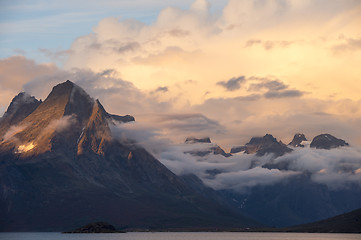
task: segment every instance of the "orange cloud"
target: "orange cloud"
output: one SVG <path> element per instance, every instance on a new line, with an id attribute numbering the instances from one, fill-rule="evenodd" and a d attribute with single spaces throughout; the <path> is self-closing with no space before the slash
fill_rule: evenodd
<path id="1" fill-rule="evenodd" d="M 335 56 L 334 49 L 346 49 L 357 46 L 360 33 L 358 29 L 361 18 L 361 4 L 353 1 L 301 1 L 297 0 L 279 1 L 241 1 L 230 0 L 220 16 L 212 14 L 207 0 L 197 0 L 186 10 L 167 8 L 161 11 L 156 21 L 149 25 L 133 20 L 119 20 L 113 17 L 102 19 L 94 29 L 94 33 L 78 38 L 72 45 L 69 58 L 65 66 L 69 69 L 74 68 L 89 68 L 96 72 L 111 68 L 120 72 L 123 79 L 133 82 L 138 89 L 150 90 L 162 85 L 169 86 L 173 95 L 182 94 L 181 104 L 198 104 L 203 101 L 206 91 L 208 98 L 224 96 L 225 92 L 216 87 L 217 83 L 239 75 L 255 76 L 266 76 L 271 75 L 281 77 L 285 83 L 303 92 L 308 92 L 314 97 L 325 99 L 332 95 L 340 99 L 346 96 L 355 100 L 359 98 L 357 82 L 361 74 L 356 65 L 361 59 L 361 51 Z M 183 85 L 179 87 L 180 83 L 190 79 L 198 83 L 198 88 Z M 247 93 L 241 90 L 226 94 L 231 98 Z M 346 39 L 339 39 L 342 34 Z"/>

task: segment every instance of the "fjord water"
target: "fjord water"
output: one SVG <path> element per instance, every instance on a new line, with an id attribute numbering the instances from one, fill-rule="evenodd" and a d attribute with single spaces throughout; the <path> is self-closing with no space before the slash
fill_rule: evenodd
<path id="1" fill-rule="evenodd" d="M 11 233 L 0 233 L 0 239 L 3 240 L 73 240 L 361 240 L 361 234 L 340 234 L 332 233 L 334 234 L 316 233 L 223 233 L 225 232 L 219 233 L 162 233 L 125 233 L 114 234 L 110 233 L 106 234 L 66 234 L 50 232 L 52 233 L 41 232 L 39 233 L 34 232 L 28 233 L 17 233 L 13 232 Z"/>

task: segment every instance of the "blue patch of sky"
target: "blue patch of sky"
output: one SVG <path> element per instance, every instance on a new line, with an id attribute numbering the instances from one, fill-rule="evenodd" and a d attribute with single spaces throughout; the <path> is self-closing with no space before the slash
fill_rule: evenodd
<path id="1" fill-rule="evenodd" d="M 10 1 L 0 0 L 0 58 L 4 58 L 22 53 L 26 57 L 36 60 L 38 62 L 46 62 L 50 60 L 38 49 L 49 49 L 53 51 L 57 51 L 69 49 L 72 43 L 77 37 L 88 34 L 92 32 L 92 27 L 96 26 L 101 19 L 112 16 L 118 17 L 122 19 L 132 18 L 147 24 L 150 24 L 155 21 L 160 11 L 167 6 L 177 7 L 183 9 L 188 9 L 193 0 L 176 0 L 169 1 L 152 0 L 148 1 L 140 0 L 127 1 L 129 0 L 115 1 L 109 0 L 100 2 L 94 1 L 52 1 L 36 0 L 24 1 L 16 0 Z M 213 12 L 223 8 L 227 1 L 219 0 L 210 0 Z"/>

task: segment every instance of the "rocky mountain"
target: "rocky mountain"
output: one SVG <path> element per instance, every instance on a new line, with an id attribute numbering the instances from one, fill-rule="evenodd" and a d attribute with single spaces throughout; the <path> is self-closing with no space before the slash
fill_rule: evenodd
<path id="1" fill-rule="evenodd" d="M 201 138 L 189 137 L 185 140 L 185 144 L 202 144 L 202 147 L 197 149 L 198 148 L 194 149 L 184 152 L 196 156 L 203 157 L 210 154 L 219 155 L 221 155 L 225 157 L 229 157 L 233 155 L 229 153 L 227 153 L 220 147 L 216 144 L 212 143 L 210 138 L 209 137 Z"/>
<path id="2" fill-rule="evenodd" d="M 304 144 L 303 146 L 302 142 L 307 141 L 307 140 L 304 134 L 297 133 L 296 135 L 295 133 L 293 140 L 287 145 L 294 147 L 304 147 Z"/>
<path id="3" fill-rule="evenodd" d="M 231 153 L 236 153 L 244 151 L 247 154 L 251 154 L 255 153 L 259 156 L 262 156 L 266 154 L 271 153 L 275 155 L 273 156 L 281 156 L 288 152 L 289 152 L 293 151 L 280 141 L 279 141 L 271 135 L 269 134 L 264 135 L 266 136 L 260 137 L 253 137 L 246 145 L 242 146 L 234 147 L 231 149 Z"/>
<path id="4" fill-rule="evenodd" d="M 346 146 L 349 146 L 349 144 L 343 140 L 341 139 L 339 139 L 329 134 L 323 134 L 316 136 L 312 141 L 310 146 L 313 148 L 322 149 L 329 149 Z"/>
<path id="5" fill-rule="evenodd" d="M 236 153 L 243 152 L 247 154 L 252 154 L 257 153 L 255 155 L 262 156 L 269 153 L 273 153 L 275 157 L 281 156 L 292 151 L 292 150 L 280 141 L 279 141 L 270 134 L 267 134 L 263 137 L 252 137 L 250 141 L 246 145 L 242 146 L 236 146 L 231 148 L 231 154 Z M 349 144 L 343 140 L 335 137 L 329 134 L 320 134 L 313 139 L 310 145 L 312 148 L 323 149 L 329 149 L 346 146 L 349 146 Z M 308 142 L 304 134 L 297 133 L 294 136 L 292 141 L 287 145 L 293 147 L 303 147 L 305 146 L 301 143 Z"/>
<path id="6" fill-rule="evenodd" d="M 0 120 L 0 136 L 2 136 L 8 131 L 9 127 L 13 125 L 13 126 L 18 124 L 20 122 L 38 107 L 41 103 L 41 101 L 39 101 L 25 92 L 21 92 L 16 96 L 13 99 L 7 110 L 3 116 Z"/>
<path id="7" fill-rule="evenodd" d="M 110 128 L 116 121 L 124 123 L 135 120 L 131 115 L 119 116 L 107 113 L 99 101 L 93 99 L 82 89 L 69 80 L 54 87 L 43 103 L 25 94 L 18 95 L 10 105 L 7 112 L 0 121 L 1 136 L 0 149 L 0 231 L 64 231 L 92 222 L 104 221 L 113 223 L 116 227 L 149 229 L 205 227 L 228 227 L 255 226 L 256 222 L 233 211 L 223 202 L 206 196 L 197 190 L 195 185 L 203 183 L 193 180 L 193 187 L 189 186 L 184 179 L 175 175 L 144 149 L 135 143 L 117 140 Z"/>

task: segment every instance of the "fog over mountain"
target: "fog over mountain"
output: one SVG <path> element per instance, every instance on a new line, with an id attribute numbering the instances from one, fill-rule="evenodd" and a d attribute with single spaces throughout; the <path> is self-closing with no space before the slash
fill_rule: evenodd
<path id="1" fill-rule="evenodd" d="M 305 147 L 291 147 L 292 151 L 283 155 L 278 157 L 271 153 L 260 156 L 253 154 L 236 153 L 227 158 L 221 155 L 210 154 L 203 156 L 196 156 L 188 153 L 192 151 L 208 150 L 213 144 L 204 143 L 186 144 L 173 144 L 157 134 L 157 129 L 148 129 L 137 126 L 137 122 L 132 124 L 121 126 L 121 136 L 136 140 L 152 152 L 169 168 L 178 175 L 193 173 L 202 179 L 207 185 L 217 189 L 232 189 L 238 191 L 245 191 L 247 188 L 259 185 L 270 185 L 293 176 L 306 172 L 310 174 L 312 181 L 325 184 L 333 189 L 346 188 L 354 184 L 361 186 L 361 149 L 356 146 L 352 146 L 327 149 L 310 148 L 310 142 L 305 142 Z M 288 166 L 280 169 L 276 167 L 271 168 L 263 167 L 267 164 Z M 215 170 L 220 173 L 211 176 L 209 172 Z"/>
<path id="2" fill-rule="evenodd" d="M 117 131 L 122 134 L 123 139 L 136 139 L 166 166 L 179 176 L 196 175 L 208 186 L 214 189 L 231 205 L 241 213 L 249 216 L 269 226 L 286 226 L 306 223 L 331 217 L 361 207 L 359 199 L 361 195 L 361 149 L 338 138 L 328 134 L 321 134 L 315 137 L 310 141 L 305 141 L 306 137 L 302 134 L 296 134 L 290 144 L 286 145 L 269 134 L 262 137 L 255 137 L 243 146 L 234 146 L 232 155 L 217 154 L 213 149 L 221 148 L 216 144 L 201 136 L 208 141 L 187 141 L 183 143 L 173 143 L 162 135 L 159 130 L 142 127 L 136 123 L 128 125 L 118 126 Z"/>

